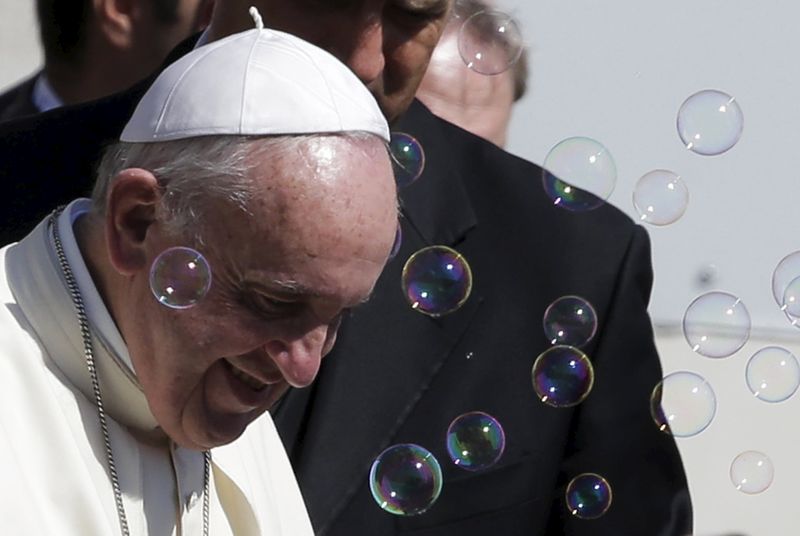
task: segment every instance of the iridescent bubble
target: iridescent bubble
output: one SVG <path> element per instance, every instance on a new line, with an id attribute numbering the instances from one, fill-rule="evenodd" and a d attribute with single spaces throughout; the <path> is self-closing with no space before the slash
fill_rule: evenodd
<path id="1" fill-rule="evenodd" d="M 734 98 L 726 93 L 716 90 L 703 90 L 692 95 L 684 101 L 678 113 L 677 120 L 677 125 L 679 136 L 686 148 L 700 155 L 717 155 L 725 152 L 735 145 L 741 137 L 744 119 L 741 108 Z"/>
<path id="2" fill-rule="evenodd" d="M 425 153 L 421 145 L 415 138 L 408 134 L 401 132 L 392 132 L 389 146 L 392 163 L 396 181 L 398 187 L 406 187 L 418 179 L 424 171 L 425 163 Z"/>
<path id="3" fill-rule="evenodd" d="M 447 430 L 447 451 L 454 464 L 463 469 L 470 471 L 477 471 L 485 469 L 495 464 L 501 457 L 505 448 L 505 436 L 503 428 L 495 418 L 483 412 L 472 412 L 461 415 L 453 420 Z"/>
<path id="4" fill-rule="evenodd" d="M 601 206 L 614 190 L 617 177 L 616 165 L 610 152 L 601 144 L 593 139 L 582 137 L 573 137 L 561 141 L 550 150 L 544 161 L 543 178 L 543 186 L 554 205 L 573 211 L 588 211 Z"/>
<path id="5" fill-rule="evenodd" d="M 685 213 L 689 200 L 689 193 L 686 185 L 677 174 L 667 170 L 654 170 L 642 176 L 638 181 L 634 190 L 633 199 L 634 206 L 638 213 L 640 221 L 659 226 L 667 225 L 675 222 Z"/>
<path id="6" fill-rule="evenodd" d="M 772 462 L 768 456 L 763 453 L 756 451 L 747 451 L 738 455 L 733 461 L 730 468 L 730 477 L 733 484 L 738 491 L 747 494 L 758 494 L 767 490 L 772 483 L 774 478 L 774 467 Z"/>
<path id="7" fill-rule="evenodd" d="M 416 252 L 407 261 L 402 272 L 402 288 L 412 308 L 424 314 L 434 317 L 445 315 L 458 309 L 466 302 L 472 290 L 472 275 L 470 267 L 466 260 L 460 253 L 446 246 L 429 246 Z"/>
<path id="8" fill-rule="evenodd" d="M 551 344 L 569 345 L 576 347 L 581 347 L 590 341 L 596 333 L 597 327 L 597 314 L 592 305 L 581 296 L 570 295 L 559 298 L 549 305 L 544 314 L 543 323 L 545 335 Z"/>
<path id="9" fill-rule="evenodd" d="M 400 225 L 398 225 L 394 242 L 389 256 L 389 260 L 393 259 L 398 253 L 402 245 L 402 229 Z"/>
<path id="10" fill-rule="evenodd" d="M 750 336 L 751 320 L 749 313 L 743 302 L 738 297 L 726 292 L 714 291 L 699 296 L 689 305 L 683 319 L 683 329 L 685 337 L 692 350 L 706 357 L 719 358 L 730 356 L 742 348 Z"/>
<path id="11" fill-rule="evenodd" d="M 524 46 L 521 32 L 517 23 L 511 16 L 503 12 L 495 10 L 484 10 L 476 13 L 465 20 L 460 29 L 458 37 L 458 49 L 462 59 L 468 68 L 478 73 L 486 75 L 495 75 L 506 71 L 518 61 L 522 53 Z"/>
<path id="12" fill-rule="evenodd" d="M 749 359 L 746 369 L 746 379 L 749 390 L 758 398 L 766 402 L 775 403 L 784 401 L 791 397 L 800 386 L 800 366 L 794 355 L 787 349 L 775 346 L 768 346 L 758 351 Z"/>
<path id="13" fill-rule="evenodd" d="M 716 412 L 716 397 L 712 388 L 704 378 L 694 373 L 686 371 L 678 371 L 668 375 L 656 385 L 651 396 L 651 414 L 656 424 L 660 430 L 676 437 L 689 437 L 699 434 L 711 424 Z"/>
<path id="14" fill-rule="evenodd" d="M 165 306 L 176 309 L 183 309 L 191 307 L 198 303 L 208 292 L 211 286 L 212 276 L 210 267 L 206 259 L 196 250 L 186 247 L 173 247 L 164 251 L 156 258 L 151 267 L 149 279 L 151 289 L 156 299 Z"/>
<path id="15" fill-rule="evenodd" d="M 786 293 L 790 284 L 798 278 L 800 278 L 800 251 L 795 251 L 782 259 L 775 268 L 772 278 L 772 289 L 774 298 L 777 304 L 783 308 L 786 300 Z M 798 326 L 800 323 L 800 317 L 792 314 L 785 307 L 784 312 L 792 325 Z"/>
<path id="16" fill-rule="evenodd" d="M 611 486 L 605 478 L 595 473 L 584 473 L 573 478 L 567 486 L 565 496 L 567 509 L 573 515 L 582 519 L 596 519 L 605 514 L 611 506 L 613 496 Z"/>
<path id="17" fill-rule="evenodd" d="M 532 378 L 534 390 L 539 399 L 546 404 L 558 408 L 575 406 L 584 400 L 590 393 L 594 382 L 594 370 L 589 358 L 580 350 L 574 347 L 565 345 L 557 345 L 546 350 L 537 357 L 532 369 Z"/>
<path id="18" fill-rule="evenodd" d="M 370 489 L 373 497 L 381 508 L 393 514 L 409 516 L 421 514 L 431 507 L 439 497 L 442 487 L 442 475 L 439 463 L 432 453 L 420 446 L 413 444 L 398 444 L 385 449 L 373 462 L 370 472 Z"/>

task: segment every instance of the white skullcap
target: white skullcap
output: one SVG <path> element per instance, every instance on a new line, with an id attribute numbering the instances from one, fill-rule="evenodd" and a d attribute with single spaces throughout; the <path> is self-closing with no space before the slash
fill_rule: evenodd
<path id="1" fill-rule="evenodd" d="M 256 11 L 258 28 L 230 36 L 194 50 L 165 69 L 145 94 L 122 133 L 120 140 L 126 142 L 155 142 L 211 135 L 284 135 L 362 131 L 373 133 L 389 142 L 389 128 L 376 102 L 365 86 L 344 64 L 327 52 L 290 34 L 262 28 Z"/>

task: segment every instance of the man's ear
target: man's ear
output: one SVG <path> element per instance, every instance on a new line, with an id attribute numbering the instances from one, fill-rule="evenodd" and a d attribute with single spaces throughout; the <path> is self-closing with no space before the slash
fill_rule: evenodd
<path id="1" fill-rule="evenodd" d="M 136 19 L 140 17 L 140 8 L 138 0 L 93 0 L 94 14 L 97 21 L 97 28 L 104 38 L 106 42 L 119 49 L 129 49 L 132 45 L 134 38 L 134 27 Z"/>
<path id="2" fill-rule="evenodd" d="M 157 221 L 157 208 L 161 198 L 161 191 L 156 177 L 149 171 L 137 168 L 124 169 L 113 179 L 107 195 L 105 217 L 106 240 L 110 262 L 117 272 L 124 275 L 130 275 L 144 268 L 148 261 L 146 242 L 148 232 L 152 232 L 152 227 Z"/>

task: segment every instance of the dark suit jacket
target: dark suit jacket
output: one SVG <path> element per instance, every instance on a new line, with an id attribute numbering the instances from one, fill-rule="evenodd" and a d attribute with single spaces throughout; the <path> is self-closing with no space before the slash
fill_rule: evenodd
<path id="1" fill-rule="evenodd" d="M 0 122 L 39 113 L 39 111 L 33 102 L 32 98 L 34 85 L 39 74 L 38 71 L 36 74 L 11 88 L 0 95 Z"/>
<path id="2" fill-rule="evenodd" d="M 424 176 L 402 192 L 404 246 L 379 280 L 373 300 L 344 323 L 335 351 L 326 358 L 315 386 L 292 392 L 275 410 L 275 419 L 293 461 L 317 534 L 333 536 L 412 534 L 418 536 L 520 535 L 629 536 L 682 536 L 691 532 L 691 514 L 684 470 L 672 439 L 658 432 L 649 415 L 649 395 L 661 375 L 646 309 L 652 282 L 647 233 L 612 206 L 577 215 L 552 206 L 542 191 L 540 169 L 432 115 L 417 101 L 396 129 L 414 134 L 425 148 L 428 162 Z M 0 179 L 7 207 L 0 224 L 4 240 L 17 239 L 56 205 L 89 191 L 93 167 L 101 148 L 116 138 L 149 81 L 126 92 L 88 105 L 66 108 L 0 127 Z M 565 294 L 579 294 L 594 304 L 600 319 L 599 333 L 586 349 L 595 366 L 596 384 L 587 400 L 574 409 L 554 409 L 537 401 L 530 383 L 533 360 L 548 346 L 540 324 L 547 304 Z M 442 463 L 445 484 L 440 498 L 428 512 L 416 517 L 397 517 L 378 509 L 366 485 L 371 461 L 386 445 L 413 441 L 431 450 Z M 454 246 L 470 261 L 474 275 L 473 293 L 461 310 L 436 320 L 410 310 L 400 291 L 401 266 L 412 252 L 430 243 Z M 494 468 L 469 474 L 449 463 L 443 437 L 452 418 L 473 409 L 490 413 L 504 425 L 507 439 L 506 453 Z M 614 502 L 606 516 L 590 522 L 573 518 L 565 511 L 563 491 L 572 476 L 588 471 L 603 474 L 613 486 Z"/>

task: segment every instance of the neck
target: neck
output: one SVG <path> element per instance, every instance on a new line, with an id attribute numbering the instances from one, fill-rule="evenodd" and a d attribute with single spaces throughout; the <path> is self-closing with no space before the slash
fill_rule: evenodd
<path id="1" fill-rule="evenodd" d="M 102 217 L 93 212 L 77 219 L 74 225 L 75 238 L 82 256 L 92 279 L 107 309 L 119 327 L 119 322 L 114 308 L 113 289 L 121 287 L 121 281 L 117 281 L 118 276 L 108 263 Z"/>

